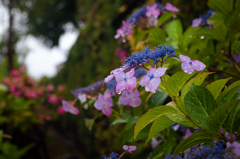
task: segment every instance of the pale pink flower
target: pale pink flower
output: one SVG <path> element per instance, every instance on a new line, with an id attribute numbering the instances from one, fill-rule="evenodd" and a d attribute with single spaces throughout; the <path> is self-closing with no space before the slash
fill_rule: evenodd
<path id="1" fill-rule="evenodd" d="M 119 68 L 118 68 L 111 71 L 109 76 L 107 76 L 104 80 L 105 83 L 107 83 L 113 79 L 118 73 L 122 72 L 127 68 L 124 66 Z"/>
<path id="2" fill-rule="evenodd" d="M 158 17 L 160 14 L 160 10 L 158 8 L 156 3 L 155 3 L 152 5 L 146 6 L 146 14 L 145 12 L 146 17 Z"/>
<path id="3" fill-rule="evenodd" d="M 175 12 L 179 12 L 180 10 L 176 7 L 174 6 L 170 3 L 166 3 L 165 9 L 174 13 Z"/>
<path id="4" fill-rule="evenodd" d="M 63 115 L 65 114 L 65 112 L 62 107 L 58 107 L 57 110 L 58 114 Z"/>
<path id="5" fill-rule="evenodd" d="M 152 149 L 154 149 L 163 141 L 159 140 L 158 140 L 153 137 L 152 138 L 151 145 Z"/>
<path id="6" fill-rule="evenodd" d="M 236 142 L 230 143 L 231 142 L 227 142 L 227 147 L 232 147 L 232 150 L 235 155 L 240 156 L 240 143 Z"/>
<path id="7" fill-rule="evenodd" d="M 202 18 L 196 18 L 194 19 L 193 19 L 192 23 L 192 27 L 198 27 L 202 22 Z"/>
<path id="8" fill-rule="evenodd" d="M 64 87 L 62 85 L 58 85 L 57 88 L 57 89 L 59 92 L 63 92 L 64 91 Z"/>
<path id="9" fill-rule="evenodd" d="M 47 91 L 50 92 L 54 90 L 54 86 L 51 84 L 49 84 L 46 88 Z"/>
<path id="10" fill-rule="evenodd" d="M 127 90 L 134 89 L 136 86 L 137 79 L 134 76 L 135 72 L 133 67 L 129 72 L 123 73 L 125 72 L 121 72 L 115 75 L 115 78 L 117 83 L 116 88 L 116 92 L 119 93 L 117 92 L 122 92 L 123 90 Z"/>
<path id="11" fill-rule="evenodd" d="M 137 149 L 137 147 L 135 146 L 131 146 L 125 145 L 124 144 L 123 149 L 129 152 L 130 153 L 131 153 Z"/>
<path id="12" fill-rule="evenodd" d="M 125 36 L 130 35 L 132 35 L 132 31 L 130 23 L 128 21 L 124 21 L 123 19 L 122 24 L 122 28 L 119 29 L 118 28 L 117 33 L 114 38 L 117 39 L 121 37 L 123 38 L 123 42 L 127 41 L 125 40 Z"/>
<path id="13" fill-rule="evenodd" d="M 10 73 L 11 76 L 18 76 L 19 75 L 19 71 L 15 70 L 11 70 Z"/>
<path id="14" fill-rule="evenodd" d="M 10 84 L 10 79 L 8 77 L 4 77 L 2 81 L 3 83 L 7 85 Z"/>
<path id="15" fill-rule="evenodd" d="M 50 94 L 52 95 L 49 95 L 48 100 L 49 103 L 51 103 L 55 104 L 59 102 L 59 101 L 58 97 L 54 94 Z"/>
<path id="16" fill-rule="evenodd" d="M 68 112 L 72 114 L 77 115 L 79 112 L 79 110 L 76 106 L 75 108 L 71 101 L 68 101 L 62 100 L 62 107 L 65 112 Z"/>
<path id="17" fill-rule="evenodd" d="M 138 90 L 132 91 L 134 90 L 129 90 L 127 91 L 123 91 L 121 96 L 120 97 L 118 101 L 118 103 L 125 105 L 128 105 L 132 107 L 136 107 L 141 105 L 141 98 L 139 96 L 139 92 Z"/>
<path id="18" fill-rule="evenodd" d="M 26 70 L 24 66 L 22 64 L 19 68 L 20 72 L 25 72 Z"/>
<path id="19" fill-rule="evenodd" d="M 97 110 L 101 110 L 106 116 L 110 116 L 112 112 L 111 106 L 112 108 L 113 104 L 113 101 L 111 97 L 111 93 L 109 89 L 107 89 L 104 94 L 105 95 L 99 94 L 98 99 L 94 104 L 94 106 Z"/>
<path id="20" fill-rule="evenodd" d="M 191 60 L 188 56 L 180 55 L 179 58 L 180 56 L 180 61 L 182 62 L 181 66 L 184 72 L 190 74 L 194 72 L 194 70 L 199 71 L 201 71 L 205 69 L 206 65 L 201 62 L 197 60 Z"/>
<path id="21" fill-rule="evenodd" d="M 185 133 L 185 136 L 183 136 L 183 140 L 184 139 L 192 135 L 192 132 L 191 134 L 190 129 L 187 129 Z"/>
<path id="22" fill-rule="evenodd" d="M 25 94 L 27 98 L 31 98 L 32 99 L 37 98 L 37 93 L 34 91 L 28 91 L 26 92 L 25 93 Z"/>
<path id="23" fill-rule="evenodd" d="M 161 80 L 160 77 L 162 77 L 165 73 L 167 69 L 167 68 L 162 67 L 160 68 L 151 68 L 145 76 L 141 79 L 139 83 L 141 86 L 145 86 L 145 90 L 148 91 L 152 92 L 154 93 L 157 89 L 160 84 Z"/>

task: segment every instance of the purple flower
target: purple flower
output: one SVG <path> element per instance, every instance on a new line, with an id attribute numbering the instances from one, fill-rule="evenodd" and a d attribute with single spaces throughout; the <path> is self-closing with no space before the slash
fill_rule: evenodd
<path id="1" fill-rule="evenodd" d="M 227 147 L 232 147 L 232 149 L 233 153 L 237 155 L 238 156 L 240 156 L 240 143 L 236 142 L 232 142 L 234 143 L 227 142 Z"/>
<path id="2" fill-rule="evenodd" d="M 154 149 L 163 141 L 159 140 L 158 140 L 153 137 L 152 138 L 151 145 L 152 149 Z"/>
<path id="3" fill-rule="evenodd" d="M 203 19 L 201 18 L 195 18 L 192 22 L 192 27 L 197 27 L 201 24 Z"/>
<path id="4" fill-rule="evenodd" d="M 114 38 L 117 39 L 121 37 L 123 37 L 123 42 L 125 42 L 125 36 L 128 35 L 132 35 L 132 31 L 130 23 L 128 21 L 124 21 L 123 19 L 122 24 L 122 28 L 119 29 L 118 28 L 117 33 Z"/>
<path id="5" fill-rule="evenodd" d="M 170 3 L 166 3 L 165 9 L 174 13 L 175 12 L 179 12 L 180 10 L 176 7 L 174 6 Z"/>
<path id="6" fill-rule="evenodd" d="M 99 94 L 98 99 L 94 104 L 94 106 L 97 110 L 101 110 L 106 116 L 110 116 L 112 112 L 111 106 L 112 108 L 113 104 L 113 101 L 111 97 L 111 91 L 108 89 L 107 89 L 104 94 L 105 95 Z"/>
<path id="7" fill-rule="evenodd" d="M 238 53 L 234 56 L 234 60 L 238 63 L 240 63 L 240 53 Z"/>
<path id="8" fill-rule="evenodd" d="M 117 74 L 124 71 L 126 68 L 125 66 L 118 68 L 111 71 L 109 76 L 107 76 L 104 80 L 105 83 L 107 83 L 115 77 L 116 75 Z"/>
<path id="9" fill-rule="evenodd" d="M 134 90 L 130 90 L 126 91 L 123 91 L 122 94 L 119 99 L 118 102 L 119 103 L 124 105 L 128 105 L 132 107 L 136 107 L 140 105 L 141 105 L 141 98 L 139 96 L 139 92 L 138 90 L 132 91 Z"/>
<path id="10" fill-rule="evenodd" d="M 155 3 L 152 5 L 146 6 L 146 14 L 145 12 L 146 17 L 158 17 L 160 15 L 160 11 L 156 3 Z"/>
<path id="11" fill-rule="evenodd" d="M 178 56 L 180 57 L 180 61 L 182 62 L 181 66 L 184 72 L 190 74 L 194 72 L 194 70 L 199 71 L 201 71 L 205 69 L 206 65 L 201 62 L 197 60 L 192 60 L 188 57 L 183 55 Z"/>
<path id="12" fill-rule="evenodd" d="M 115 78 L 117 82 L 116 89 L 116 91 L 117 93 L 123 91 L 123 90 L 127 90 L 134 89 L 136 86 L 137 79 L 134 76 L 135 72 L 133 67 L 130 71 L 125 73 L 126 72 L 121 72 L 115 75 Z"/>
<path id="13" fill-rule="evenodd" d="M 71 101 L 68 101 L 62 100 L 62 107 L 65 112 L 68 112 L 72 114 L 77 115 L 79 112 L 79 110 L 76 106 L 75 108 Z"/>
<path id="14" fill-rule="evenodd" d="M 192 132 L 191 134 L 190 129 L 187 129 L 185 133 L 185 136 L 183 136 L 183 140 L 184 139 L 192 135 Z"/>
<path id="15" fill-rule="evenodd" d="M 124 144 L 123 149 L 129 152 L 130 153 L 131 153 L 137 149 L 137 147 L 135 146 L 131 146 L 125 145 Z"/>
<path id="16" fill-rule="evenodd" d="M 163 67 L 159 68 L 151 68 L 147 74 L 141 79 L 139 83 L 141 86 L 145 86 L 145 90 L 148 91 L 152 92 L 154 93 L 157 89 L 160 84 L 161 80 L 160 77 L 162 77 L 165 73 L 167 69 L 168 68 L 164 68 Z"/>

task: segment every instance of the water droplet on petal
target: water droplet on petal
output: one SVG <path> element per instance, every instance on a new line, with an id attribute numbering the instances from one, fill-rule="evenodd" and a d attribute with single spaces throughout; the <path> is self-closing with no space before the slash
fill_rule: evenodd
<path id="1" fill-rule="evenodd" d="M 121 94 L 121 92 L 116 93 L 119 94 Z"/>

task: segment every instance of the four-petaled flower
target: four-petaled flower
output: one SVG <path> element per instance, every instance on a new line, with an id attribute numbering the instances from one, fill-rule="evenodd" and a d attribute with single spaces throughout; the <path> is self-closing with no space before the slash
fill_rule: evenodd
<path id="1" fill-rule="evenodd" d="M 125 145 L 124 144 L 123 149 L 129 152 L 130 153 L 131 153 L 137 149 L 137 147 L 135 146 L 131 146 Z"/>
<path id="2" fill-rule="evenodd" d="M 65 112 L 68 112 L 72 114 L 77 115 L 79 112 L 79 110 L 76 106 L 75 108 L 71 101 L 68 101 L 62 100 L 62 107 Z"/>
<path id="3" fill-rule="evenodd" d="M 116 75 L 117 74 L 124 71 L 126 68 L 125 66 L 118 68 L 111 71 L 109 76 L 107 76 L 104 80 L 105 83 L 107 83 L 115 77 Z"/>
<path id="4" fill-rule="evenodd" d="M 115 78 L 117 82 L 116 89 L 117 94 L 118 92 L 122 92 L 123 90 L 127 90 L 134 89 L 136 86 L 137 79 L 134 76 L 135 72 L 133 67 L 130 71 L 125 73 L 126 72 L 121 72 L 115 75 Z"/>
<path id="5" fill-rule="evenodd" d="M 237 155 L 238 156 L 240 156 L 240 143 L 236 142 L 232 142 L 234 143 L 227 142 L 227 147 L 232 147 L 232 149 L 233 153 Z"/>
<path id="6" fill-rule="evenodd" d="M 153 5 L 146 6 L 146 14 L 145 12 L 146 17 L 158 17 L 160 14 L 160 10 L 155 2 Z"/>
<path id="7" fill-rule="evenodd" d="M 174 13 L 175 12 L 179 12 L 180 10 L 176 7 L 174 6 L 170 3 L 166 3 L 165 9 Z"/>
<path id="8" fill-rule="evenodd" d="M 157 89 L 160 84 L 161 80 L 160 77 L 162 77 L 165 73 L 167 69 L 168 68 L 164 68 L 163 67 L 159 68 L 151 68 L 147 74 L 141 79 L 139 83 L 141 86 L 145 86 L 145 90 L 148 91 L 152 92 L 154 93 Z"/>
<path id="9" fill-rule="evenodd" d="M 141 105 L 141 98 L 139 96 L 139 92 L 138 90 L 132 91 L 134 90 L 129 90 L 127 91 L 123 91 L 121 96 L 120 97 L 118 101 L 118 103 L 125 105 L 128 105 L 132 107 L 136 107 Z"/>
<path id="10" fill-rule="evenodd" d="M 106 116 L 110 116 L 112 112 L 111 106 L 112 108 L 113 104 L 113 101 L 111 97 L 111 93 L 109 89 L 107 89 L 104 94 L 105 95 L 99 94 L 98 99 L 94 104 L 94 106 L 97 110 L 101 110 Z"/>
<path id="11" fill-rule="evenodd" d="M 180 57 L 180 61 L 182 62 L 181 66 L 184 72 L 190 74 L 194 72 L 194 70 L 199 71 L 201 71 L 205 69 L 206 65 L 201 62 L 197 60 L 192 60 L 188 57 L 183 55 L 178 56 Z"/>
<path id="12" fill-rule="evenodd" d="M 123 37 L 123 42 L 125 42 L 125 36 L 128 35 L 132 35 L 132 31 L 130 23 L 128 21 L 124 21 L 123 19 L 122 24 L 122 28 L 119 29 L 118 28 L 117 33 L 114 38 L 117 39 L 121 37 Z"/>

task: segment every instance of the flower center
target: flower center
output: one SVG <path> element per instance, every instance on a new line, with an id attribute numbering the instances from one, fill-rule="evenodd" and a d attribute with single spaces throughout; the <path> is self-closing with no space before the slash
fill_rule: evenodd
<path id="1" fill-rule="evenodd" d="M 152 73 L 150 76 L 149 74 L 150 80 L 154 78 L 154 75 Z"/>
<path id="2" fill-rule="evenodd" d="M 124 78 L 124 81 L 127 82 L 127 80 L 128 79 Z"/>
<path id="3" fill-rule="evenodd" d="M 190 60 L 189 64 L 192 65 L 192 62 Z"/>

